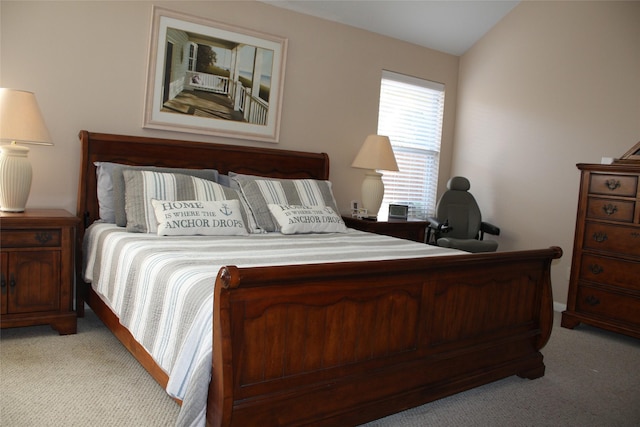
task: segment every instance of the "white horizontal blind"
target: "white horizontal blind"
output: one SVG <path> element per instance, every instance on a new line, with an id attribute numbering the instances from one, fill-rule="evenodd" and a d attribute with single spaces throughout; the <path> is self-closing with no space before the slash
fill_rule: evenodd
<path id="1" fill-rule="evenodd" d="M 409 217 L 423 219 L 434 214 L 436 202 L 439 158 L 441 141 L 444 106 L 444 85 L 437 83 L 387 71 L 382 72 L 378 125 L 378 134 L 389 136 L 399 168 L 399 172 L 383 171 L 383 180 L 385 187 L 385 194 L 380 213 L 386 215 L 389 203 L 409 204 Z"/>

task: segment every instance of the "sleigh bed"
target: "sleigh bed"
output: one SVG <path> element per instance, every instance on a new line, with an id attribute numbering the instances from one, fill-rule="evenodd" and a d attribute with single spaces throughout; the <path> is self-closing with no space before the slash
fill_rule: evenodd
<path id="1" fill-rule="evenodd" d="M 245 261 L 217 266 L 207 283 L 210 294 L 210 346 L 197 354 L 208 354 L 204 373 L 197 369 L 182 406 L 180 423 L 192 424 L 198 415 L 184 414 L 191 399 L 206 401 L 206 423 L 211 426 L 292 425 L 356 425 L 513 375 L 533 379 L 544 375 L 542 349 L 550 337 L 553 322 L 550 264 L 563 253 L 558 247 L 536 250 L 483 254 L 456 253 L 413 242 L 350 230 L 339 237 L 331 233 L 282 236 L 275 233 L 234 237 L 228 245 L 249 245 L 248 253 L 259 255 L 261 243 L 275 239 L 265 247 L 283 251 L 290 240 L 301 246 L 324 248 L 329 257 L 307 261 L 292 256 L 259 267 Z M 78 246 L 86 245 L 78 259 L 78 313 L 82 315 L 85 301 L 163 388 L 171 384 L 171 375 L 135 331 L 116 315 L 115 303 L 107 301 L 97 283 L 87 283 L 84 268 L 91 262 L 85 231 L 99 228 L 105 234 L 137 246 L 136 236 L 155 242 L 163 236 L 128 232 L 121 227 L 101 223 L 97 191 L 96 162 L 216 170 L 220 176 L 235 173 L 274 178 L 329 180 L 329 158 L 324 154 L 81 132 L 82 157 L 77 212 L 86 226 L 78 234 Z M 355 249 L 342 259 L 328 246 L 335 237 L 346 248 L 353 244 Z M 208 246 L 224 240 L 199 236 L 192 238 Z M 121 301 L 130 302 L 136 298 L 121 297 Z"/>

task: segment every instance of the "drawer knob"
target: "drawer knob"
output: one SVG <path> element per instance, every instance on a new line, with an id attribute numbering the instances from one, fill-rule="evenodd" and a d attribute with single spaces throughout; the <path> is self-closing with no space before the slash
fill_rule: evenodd
<path id="1" fill-rule="evenodd" d="M 600 265 L 596 264 L 593 264 L 589 265 L 589 270 L 590 270 L 592 274 L 596 275 L 600 274 L 605 270 Z"/>
<path id="2" fill-rule="evenodd" d="M 38 242 L 43 245 L 50 241 L 53 238 L 51 233 L 49 232 L 39 232 L 41 233 L 36 233 L 35 237 Z"/>
<path id="3" fill-rule="evenodd" d="M 592 237 L 595 241 L 599 243 L 605 242 L 607 239 L 608 238 L 606 233 L 602 232 L 595 232 Z"/>
<path id="4" fill-rule="evenodd" d="M 619 180 L 615 180 L 614 179 L 610 180 L 606 180 L 605 183 L 608 189 L 612 191 L 615 190 L 621 186 L 621 184 Z"/>
<path id="5" fill-rule="evenodd" d="M 604 213 L 610 216 L 615 214 L 618 210 L 617 206 L 612 204 L 606 204 L 608 205 L 604 205 L 602 209 L 603 209 Z"/>
<path id="6" fill-rule="evenodd" d="M 593 306 L 600 304 L 600 300 L 596 297 L 592 295 L 590 295 L 585 298 L 585 302 L 590 305 Z"/>

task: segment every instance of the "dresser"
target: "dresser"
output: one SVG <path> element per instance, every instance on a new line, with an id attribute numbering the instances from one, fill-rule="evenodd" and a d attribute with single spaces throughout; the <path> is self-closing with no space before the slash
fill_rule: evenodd
<path id="1" fill-rule="evenodd" d="M 75 231 L 79 221 L 77 217 L 63 210 L 53 209 L 29 209 L 21 213 L 0 212 L 0 269 L 1 281 L 0 324 L 1 328 L 49 324 L 62 335 L 76 333 L 77 324 L 76 314 L 73 310 L 74 282 L 74 257 Z"/>
<path id="2" fill-rule="evenodd" d="M 566 311 L 562 313 L 561 326 L 572 329 L 582 322 L 597 327 L 640 338 L 640 163 L 628 161 L 609 165 L 591 164 L 577 164 L 581 174 L 579 200 L 570 280 Z"/>

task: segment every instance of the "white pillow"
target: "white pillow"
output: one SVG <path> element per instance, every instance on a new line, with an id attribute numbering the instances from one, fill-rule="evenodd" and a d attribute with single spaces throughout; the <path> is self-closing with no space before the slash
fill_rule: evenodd
<path id="1" fill-rule="evenodd" d="M 158 223 L 158 235 L 172 236 L 199 235 L 248 235 L 241 212 L 239 200 L 201 201 L 197 200 L 183 201 L 169 201 L 152 199 L 152 203 Z"/>
<path id="2" fill-rule="evenodd" d="M 268 204 L 269 210 L 278 224 L 282 234 L 313 233 L 325 233 L 338 232 L 343 233 L 347 231 L 345 224 L 341 217 L 330 207 L 326 206 L 314 206 L 292 205 Z"/>

